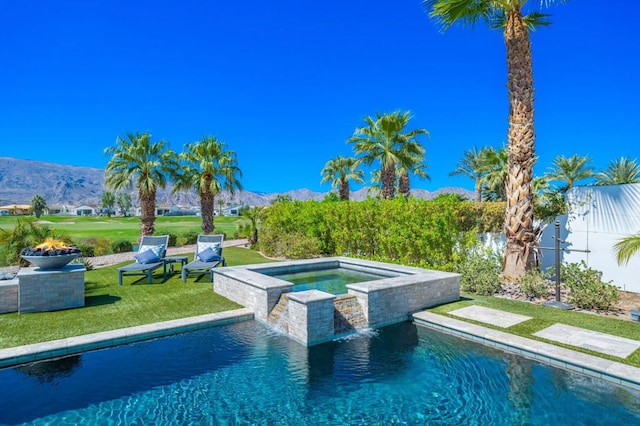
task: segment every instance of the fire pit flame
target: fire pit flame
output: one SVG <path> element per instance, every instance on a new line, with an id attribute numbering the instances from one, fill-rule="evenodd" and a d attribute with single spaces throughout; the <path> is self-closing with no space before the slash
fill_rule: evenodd
<path id="1" fill-rule="evenodd" d="M 76 246 L 70 245 L 61 240 L 57 240 L 52 238 L 47 238 L 43 243 L 30 247 L 25 248 L 21 251 L 21 255 L 26 256 L 54 256 L 74 254 L 79 254 L 80 250 Z"/>

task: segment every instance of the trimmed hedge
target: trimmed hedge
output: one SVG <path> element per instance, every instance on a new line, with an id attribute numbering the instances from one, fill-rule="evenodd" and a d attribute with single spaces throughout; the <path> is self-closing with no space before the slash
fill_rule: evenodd
<path id="1" fill-rule="evenodd" d="M 408 199 L 380 200 L 371 198 L 361 202 L 347 202 L 325 203 L 313 201 L 298 201 L 277 203 L 268 208 L 261 230 L 260 249 L 268 256 L 295 258 L 304 258 L 322 255 L 346 255 L 448 270 L 460 260 L 462 251 L 475 244 L 475 232 L 495 229 L 499 222 L 501 228 L 504 212 L 504 203 L 478 203 L 444 199 L 428 201 L 420 199 Z M 501 219 L 497 221 L 498 211 Z"/>

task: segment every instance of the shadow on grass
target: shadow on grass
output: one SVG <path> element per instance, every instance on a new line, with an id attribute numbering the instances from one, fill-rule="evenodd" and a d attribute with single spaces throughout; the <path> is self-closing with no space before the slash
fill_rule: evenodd
<path id="1" fill-rule="evenodd" d="M 119 301 L 123 298 L 122 297 L 105 294 L 106 295 L 89 296 L 85 296 L 85 307 L 92 306 L 99 306 L 117 303 Z"/>

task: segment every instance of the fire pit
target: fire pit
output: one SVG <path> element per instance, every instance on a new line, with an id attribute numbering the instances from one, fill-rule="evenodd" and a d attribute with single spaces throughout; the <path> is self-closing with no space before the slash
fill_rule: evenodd
<path id="1" fill-rule="evenodd" d="M 23 249 L 21 252 L 21 257 L 43 270 L 50 270 L 61 269 L 74 259 L 81 256 L 81 251 L 76 247 L 72 245 L 68 245 L 62 241 L 49 238 L 41 244 Z"/>

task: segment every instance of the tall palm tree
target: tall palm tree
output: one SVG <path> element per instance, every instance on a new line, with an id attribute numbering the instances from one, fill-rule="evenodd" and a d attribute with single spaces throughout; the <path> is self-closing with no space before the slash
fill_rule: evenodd
<path id="1" fill-rule="evenodd" d="M 597 180 L 596 185 L 604 185 L 627 184 L 640 183 L 640 166 L 635 158 L 632 160 L 627 157 L 621 157 L 612 161 L 605 170 L 598 173 L 595 176 Z"/>
<path id="2" fill-rule="evenodd" d="M 398 165 L 398 192 L 407 199 L 410 195 L 410 175 L 414 175 L 420 178 L 430 180 L 430 176 L 427 172 L 428 166 L 421 160 L 417 158 L 412 158 L 411 162 Z"/>
<path id="3" fill-rule="evenodd" d="M 235 190 L 241 190 L 242 186 L 239 180 L 242 174 L 238 166 L 235 150 L 227 150 L 225 143 L 212 136 L 204 137 L 199 141 L 185 145 L 185 149 L 180 155 L 181 166 L 179 172 L 174 174 L 175 185 L 174 191 L 195 189 L 200 199 L 201 205 L 202 229 L 205 234 L 210 234 L 214 229 L 214 205 L 215 197 L 224 189 L 234 195 Z"/>
<path id="4" fill-rule="evenodd" d="M 356 158 L 348 157 L 337 156 L 337 157 L 328 161 L 325 165 L 321 172 L 322 177 L 321 184 L 331 181 L 332 188 L 338 187 L 339 196 L 340 200 L 345 201 L 349 200 L 350 193 L 349 180 L 360 183 L 364 183 L 364 172 L 357 168 L 358 164 Z"/>
<path id="5" fill-rule="evenodd" d="M 474 180 L 475 199 L 478 203 L 482 201 L 482 195 L 483 179 L 486 172 L 486 150 L 491 149 L 491 147 L 484 147 L 479 150 L 476 146 L 464 152 L 464 156 L 460 160 L 455 170 L 449 173 L 449 176 L 463 176 L 468 177 Z"/>
<path id="6" fill-rule="evenodd" d="M 425 151 L 417 139 L 419 135 L 428 135 L 428 131 L 424 129 L 416 129 L 404 132 L 411 118 L 409 111 L 403 112 L 397 111 L 385 114 L 376 113 L 376 117 L 365 117 L 366 126 L 355 129 L 354 134 L 347 142 L 354 144 L 355 155 L 361 155 L 360 161 L 369 166 L 378 160 L 380 164 L 380 179 L 382 186 L 382 198 L 391 200 L 395 194 L 396 172 L 396 164 L 409 164 L 412 156 L 416 156 Z"/>
<path id="7" fill-rule="evenodd" d="M 588 156 L 581 156 L 577 154 L 573 154 L 571 157 L 567 157 L 560 155 L 553 161 L 552 166 L 547 176 L 548 179 L 552 181 L 559 181 L 563 183 L 558 189 L 561 193 L 565 193 L 570 189 L 578 182 L 593 177 L 594 173 L 593 167 L 587 165 L 590 160 Z"/>
<path id="8" fill-rule="evenodd" d="M 546 19 L 547 15 L 535 12 L 523 17 L 522 10 L 528 0 L 423 0 L 430 12 L 430 16 L 440 21 L 444 29 L 451 27 L 454 23 L 473 24 L 483 19 L 491 28 L 502 28 L 506 47 L 508 96 L 509 100 L 508 165 L 509 170 L 506 188 L 507 208 L 504 227 L 507 243 L 504 255 L 503 272 L 506 276 L 517 278 L 523 275 L 526 270 L 536 266 L 537 260 L 534 248 L 537 244 L 536 235 L 533 225 L 533 193 L 532 189 L 533 165 L 535 161 L 534 104 L 534 93 L 532 59 L 529 31 L 538 26 L 550 24 Z M 546 0 L 547 5 L 555 2 L 552 0 Z M 567 0 L 556 0 L 562 2 Z"/>
<path id="9" fill-rule="evenodd" d="M 167 142 L 163 141 L 155 143 L 151 141 L 151 136 L 148 132 L 138 133 L 129 133 L 124 137 L 118 136 L 115 145 L 104 150 L 105 155 L 111 155 L 105 170 L 105 182 L 109 188 L 117 191 L 129 189 L 133 186 L 137 189 L 141 207 L 141 232 L 142 236 L 153 235 L 155 218 L 156 202 L 156 195 L 158 188 L 166 188 L 167 178 L 176 168 L 175 153 L 167 147 Z"/>

